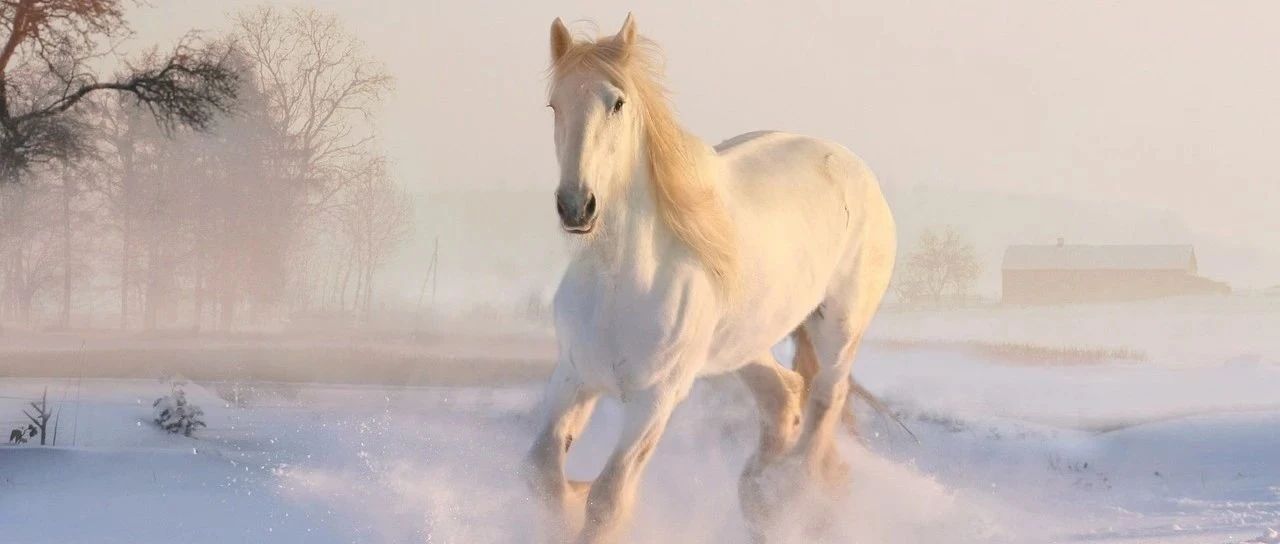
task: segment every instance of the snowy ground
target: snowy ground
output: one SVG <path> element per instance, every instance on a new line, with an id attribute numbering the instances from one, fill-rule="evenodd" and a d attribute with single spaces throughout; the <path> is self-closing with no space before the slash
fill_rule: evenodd
<path id="1" fill-rule="evenodd" d="M 1174 334 L 1115 317 L 1122 311 L 1153 316 L 1159 328 L 1183 319 L 1147 305 L 1104 314 L 1133 333 L 1080 333 L 1104 329 L 1073 308 L 1060 337 L 1026 324 L 1043 310 L 1005 310 L 1016 322 L 983 337 L 980 325 L 961 333 L 943 323 L 1000 322 L 1000 312 L 921 316 L 893 314 L 876 330 L 880 337 L 919 340 L 908 345 L 872 343 L 862 354 L 856 375 L 900 415 L 920 439 L 918 444 L 886 418 L 864 411 L 860 420 L 867 447 L 846 439 L 843 448 L 855 467 L 855 495 L 839 505 L 821 541 L 895 543 L 977 542 L 1220 543 L 1254 540 L 1280 524 L 1280 353 L 1272 327 L 1280 308 L 1267 312 L 1248 303 L 1216 337 L 1213 319 L 1185 357 L 1155 339 Z M 188 398 L 206 408 L 209 427 L 195 439 L 161 434 L 148 423 L 151 400 L 167 391 L 157 380 L 2 378 L 0 382 L 0 421 L 46 386 L 63 409 L 58 448 L 0 447 L 0 542 L 373 542 L 522 543 L 531 539 L 532 507 L 513 471 L 530 438 L 537 385 L 467 388 L 202 383 L 188 387 Z M 756 438 L 753 408 L 743 389 L 730 378 L 705 381 L 679 410 L 646 475 L 635 532 L 635 542 L 745 542 L 736 500 L 736 476 Z M 1147 360 L 1048 365 L 989 360 L 956 340 L 1123 347 L 1146 352 Z M 614 437 L 617 407 L 605 404 L 569 459 L 571 475 L 585 479 L 599 469 Z"/>

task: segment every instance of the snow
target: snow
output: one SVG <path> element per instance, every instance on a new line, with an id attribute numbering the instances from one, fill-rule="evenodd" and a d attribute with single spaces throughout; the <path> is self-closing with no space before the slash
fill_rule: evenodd
<path id="1" fill-rule="evenodd" d="M 1275 529 L 1268 528 L 1263 535 L 1256 538 L 1245 541 L 1245 542 L 1252 543 L 1269 544 L 1280 543 L 1280 532 Z"/>
<path id="2" fill-rule="evenodd" d="M 1270 327 L 1280 311 L 1237 299 L 1213 314 L 1197 302 L 1179 313 L 1166 303 L 1057 310 L 1039 309 L 963 310 L 938 314 L 887 313 L 877 325 L 855 372 L 920 437 L 917 444 L 888 418 L 862 407 L 859 414 L 865 445 L 846 437 L 841 445 L 854 468 L 853 496 L 832 503 L 814 497 L 786 505 L 796 543 L 813 541 L 804 515 L 815 511 L 829 516 L 816 541 L 892 543 L 1092 542 L 1114 544 L 1277 542 L 1273 529 L 1280 526 L 1280 366 Z M 0 378 L 0 418 L 46 386 L 62 411 L 59 447 L 0 446 L 0 540 L 19 542 L 404 542 L 523 543 L 533 539 L 533 507 L 515 471 L 530 440 L 539 383 L 485 387 L 401 387 L 329 384 L 187 384 L 188 400 L 204 408 L 207 425 L 191 438 L 164 433 L 151 422 L 151 402 L 170 390 L 159 380 Z M 676 414 L 643 480 L 633 542 L 745 542 L 746 536 L 736 500 L 736 477 L 755 442 L 756 424 L 750 397 L 732 378 L 703 381 Z M 1046 345 L 1122 347 L 1147 352 L 1147 360 L 1057 364 L 990 360 L 953 342 L 1040 341 Z M 588 479 L 600 468 L 616 434 L 619 407 L 606 402 L 570 455 L 569 476 Z M 1203 317 L 1207 326 L 1184 353 L 1158 340 L 1177 336 L 1162 327 Z M 913 338 L 909 346 L 883 340 Z"/>

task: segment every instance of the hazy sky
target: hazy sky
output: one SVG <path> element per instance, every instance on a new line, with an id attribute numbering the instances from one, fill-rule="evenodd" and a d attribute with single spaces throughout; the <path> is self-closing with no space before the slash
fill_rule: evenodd
<path id="1" fill-rule="evenodd" d="M 636 12 L 640 32 L 660 42 L 666 53 L 670 87 L 686 127 L 713 143 L 744 131 L 773 128 L 824 136 L 842 142 L 869 162 L 886 185 L 932 184 L 1133 204 L 1177 214 L 1199 235 L 1271 251 L 1280 246 L 1280 74 L 1280 2 L 1107 2 L 779 2 L 749 7 L 728 1 L 685 2 L 350 1 L 302 2 L 339 14 L 399 80 L 380 121 L 383 143 L 403 180 L 417 191 L 543 187 L 548 196 L 529 205 L 545 207 L 549 219 L 555 178 L 550 113 L 543 108 L 548 26 L 553 17 L 596 20 L 603 32 L 614 32 L 628 10 Z M 218 28 L 229 11 L 258 2 L 173 2 L 140 8 L 131 17 L 142 40 L 168 42 L 190 27 Z M 1250 274 L 1275 278 L 1280 284 L 1280 268 Z"/>

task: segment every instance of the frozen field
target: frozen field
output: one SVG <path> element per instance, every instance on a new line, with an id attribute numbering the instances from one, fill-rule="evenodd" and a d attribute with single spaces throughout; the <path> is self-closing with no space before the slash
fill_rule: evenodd
<path id="1" fill-rule="evenodd" d="M 1280 360 L 1275 349 L 1276 300 L 1246 300 L 1203 320 L 1150 304 L 1091 313 L 1076 307 L 1055 318 L 1044 310 L 980 310 L 925 315 L 886 313 L 855 371 L 919 436 L 919 444 L 881 415 L 860 410 L 865 447 L 848 438 L 842 446 L 855 468 L 855 494 L 838 506 L 820 541 L 878 543 L 1000 542 L 1219 543 L 1255 541 L 1280 524 Z M 538 385 L 514 383 L 495 388 L 202 382 L 188 387 L 188 396 L 206 410 L 209 426 L 194 439 L 162 434 L 150 424 L 150 402 L 168 389 L 156 379 L 23 378 L 0 378 L 0 420 L 13 420 L 22 401 L 47 386 L 64 411 L 57 448 L 0 447 L 0 542 L 342 542 L 524 543 L 531 539 L 532 507 L 514 470 L 530 439 Z M 705 381 L 679 410 L 644 479 L 635 542 L 745 542 L 736 498 L 736 477 L 756 438 L 754 406 L 732 378 Z M 992 358 L 986 345 L 1020 342 L 1059 347 L 1108 347 L 1142 352 L 1144 360 L 1084 361 Z M 617 408 L 606 403 L 570 457 L 570 475 L 586 479 L 599 469 L 612 442 Z M 1179 323 L 1205 322 L 1194 341 L 1171 329 Z M 779 504 L 796 512 L 812 505 Z"/>

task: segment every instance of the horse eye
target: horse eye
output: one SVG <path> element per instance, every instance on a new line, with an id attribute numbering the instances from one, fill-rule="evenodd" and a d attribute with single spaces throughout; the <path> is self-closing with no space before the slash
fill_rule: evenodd
<path id="1" fill-rule="evenodd" d="M 612 113 L 618 113 L 622 108 L 626 101 L 622 98 L 618 98 L 614 104 L 612 109 Z"/>

